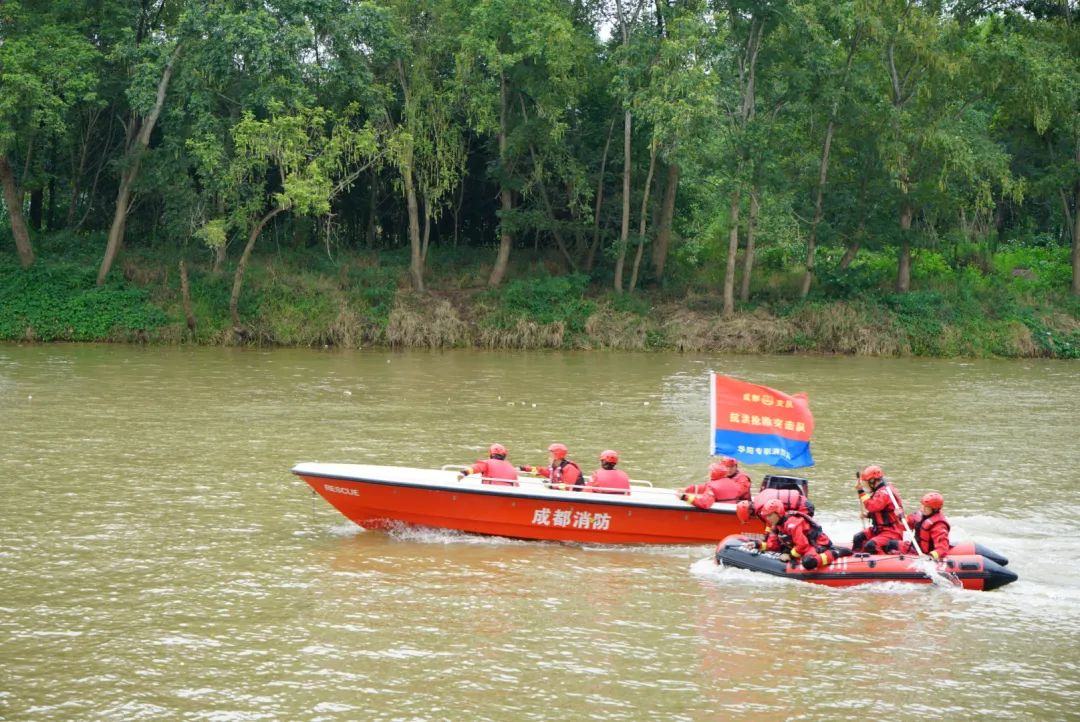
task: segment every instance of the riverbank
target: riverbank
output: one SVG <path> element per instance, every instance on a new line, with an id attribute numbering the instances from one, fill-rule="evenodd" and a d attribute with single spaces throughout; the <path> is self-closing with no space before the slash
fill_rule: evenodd
<path id="1" fill-rule="evenodd" d="M 161 251 L 128 250 L 110 284 L 97 288 L 92 260 L 42 255 L 30 269 L 21 268 L 12 256 L 0 256 L 0 339 L 10 341 L 101 341 L 170 344 L 444 348 L 665 350 L 787 354 L 801 352 L 879 356 L 1079 358 L 1080 354 L 1080 303 L 1033 287 L 1029 277 L 1005 284 L 967 274 L 955 279 L 939 279 L 907 294 L 894 294 L 865 282 L 839 298 L 816 297 L 804 302 L 784 300 L 783 288 L 797 279 L 774 278 L 730 319 L 721 316 L 721 295 L 689 285 L 616 294 L 602 280 L 563 272 L 549 260 L 518 254 L 518 273 L 497 289 L 486 288 L 487 268 L 481 262 L 432 264 L 427 293 L 411 292 L 405 259 L 401 253 L 360 252 L 276 254 L 252 258 L 239 302 L 240 327 L 230 323 L 228 308 L 233 281 L 232 269 L 213 272 L 209 263 L 188 262 L 188 301 L 184 300 L 178 256 L 164 262 Z"/>

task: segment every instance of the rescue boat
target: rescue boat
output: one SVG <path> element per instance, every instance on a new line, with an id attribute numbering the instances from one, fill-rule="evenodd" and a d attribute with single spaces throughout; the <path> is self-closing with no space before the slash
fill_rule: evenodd
<path id="1" fill-rule="evenodd" d="M 366 529 L 391 529 L 401 525 L 432 527 L 521 539 L 616 544 L 710 544 L 738 531 L 740 526 L 733 503 L 717 503 L 705 510 L 681 501 L 675 489 L 653 487 L 649 481 L 632 481 L 630 494 L 598 493 L 549 488 L 541 477 L 521 476 L 516 485 L 498 485 L 498 481 L 474 475 L 460 479 L 455 466 L 430 469 L 355 464 L 310 462 L 297 464 L 291 471 L 347 518 Z"/>
<path id="2" fill-rule="evenodd" d="M 757 542 L 763 538 L 759 535 L 735 534 L 724 539 L 717 547 L 715 559 L 718 565 L 739 568 L 802 581 L 836 587 L 843 587 L 876 582 L 902 582 L 928 584 L 936 581 L 920 566 L 925 564 L 919 557 L 911 554 L 875 555 L 861 553 L 841 558 L 822 568 L 806 571 L 799 563 L 782 561 L 778 553 L 758 551 Z M 1018 575 L 1005 567 L 1008 559 L 978 544 L 967 542 L 956 546 L 945 560 L 935 564 L 939 576 L 965 589 L 989 591 L 1017 581 Z"/>

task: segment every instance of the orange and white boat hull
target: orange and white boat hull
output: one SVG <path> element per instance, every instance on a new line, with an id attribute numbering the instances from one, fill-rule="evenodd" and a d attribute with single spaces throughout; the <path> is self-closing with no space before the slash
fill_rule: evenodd
<path id="1" fill-rule="evenodd" d="M 515 538 L 614 544 L 711 544 L 740 529 L 732 504 L 718 504 L 704 511 L 679 500 L 674 490 L 635 487 L 629 495 L 622 495 L 548 489 L 539 478 L 526 477 L 516 486 L 485 485 L 477 475 L 460 481 L 455 471 L 352 464 L 300 463 L 291 470 L 346 517 L 366 529 L 385 529 L 401 523 Z"/>

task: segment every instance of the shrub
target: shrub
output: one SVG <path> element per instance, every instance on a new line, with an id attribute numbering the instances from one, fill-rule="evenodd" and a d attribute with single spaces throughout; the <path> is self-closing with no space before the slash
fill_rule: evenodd
<path id="1" fill-rule="evenodd" d="M 0 338 L 12 340 L 21 339 L 84 341 L 141 338 L 148 332 L 163 326 L 169 321 L 164 311 L 148 302 L 148 290 L 135 288 L 118 281 L 99 287 L 95 285 L 96 269 L 68 264 L 46 266 L 40 262 L 26 269 L 11 263 L 0 263 Z"/>
<path id="2" fill-rule="evenodd" d="M 481 294 L 481 301 L 493 308 L 485 320 L 485 326 L 514 330 L 522 319 L 544 325 L 558 323 L 564 324 L 566 330 L 572 333 L 584 332 L 586 321 L 596 308 L 596 303 L 583 297 L 589 279 L 580 273 L 567 276 L 548 276 L 510 281 L 502 288 L 492 289 Z"/>

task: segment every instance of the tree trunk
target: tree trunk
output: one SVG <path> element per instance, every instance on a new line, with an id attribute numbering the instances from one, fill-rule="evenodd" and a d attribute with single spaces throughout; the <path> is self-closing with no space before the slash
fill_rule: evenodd
<path id="1" fill-rule="evenodd" d="M 413 141 L 410 136 L 401 161 L 401 171 L 406 197 L 409 228 L 410 256 L 410 273 L 414 291 L 424 292 L 424 254 L 422 249 L 418 207 L 416 191 L 413 180 Z M 396 63 L 399 81 L 403 94 L 406 115 L 410 113 L 410 93 L 403 63 L 399 57 Z"/>
<path id="2" fill-rule="evenodd" d="M 624 153 L 622 218 L 617 260 L 615 268 L 614 287 L 617 293 L 623 293 L 623 272 L 628 239 L 630 219 L 631 185 L 631 144 L 632 116 L 630 111 L 626 110 L 624 114 Z"/>
<path id="3" fill-rule="evenodd" d="M 806 267 L 800 291 L 800 298 L 806 299 L 812 284 L 816 252 L 817 238 L 817 231 L 823 216 L 823 199 L 827 176 L 831 145 L 834 132 L 835 121 L 831 118 L 827 126 L 819 168 L 819 176 L 816 193 L 814 214 L 807 243 Z"/>
<path id="4" fill-rule="evenodd" d="M 431 204 L 425 195 L 424 202 L 424 213 L 423 211 L 424 222 L 421 240 L 421 260 L 422 264 L 426 264 L 426 259 L 430 244 L 432 221 Z"/>
<path id="5" fill-rule="evenodd" d="M 660 219 L 657 229 L 657 237 L 653 248 L 652 263 L 658 285 L 662 279 L 671 240 L 674 211 L 680 171 L 679 165 L 673 162 L 669 166 Z"/>
<path id="6" fill-rule="evenodd" d="M 645 243 L 646 225 L 650 195 L 658 150 L 657 144 L 654 140 L 650 153 L 650 162 L 645 183 L 643 189 L 643 195 L 640 213 L 638 245 L 635 256 L 629 287 L 631 293 L 635 290 L 637 283 L 642 256 Z"/>
<path id="7" fill-rule="evenodd" d="M 460 217 L 465 194 L 465 178 L 463 177 L 458 185 L 458 193 L 453 212 L 453 246 L 457 249 L 460 239 Z"/>
<path id="8" fill-rule="evenodd" d="M 280 208 L 275 208 L 260 219 L 250 233 L 247 243 L 239 260 L 234 276 L 234 281 L 230 298 L 230 317 L 235 331 L 241 329 L 238 313 L 238 303 L 244 275 L 249 258 L 259 236 L 268 222 L 284 210 Z"/>
<path id="9" fill-rule="evenodd" d="M 739 216 L 741 201 L 740 191 L 736 189 L 732 194 L 729 213 L 729 222 L 730 226 L 728 251 L 723 290 L 723 317 L 730 317 L 734 315 L 734 295 L 735 269 L 737 257 L 739 233 Z"/>
<path id="10" fill-rule="evenodd" d="M 12 228 L 12 232 L 21 264 L 25 267 L 31 265 L 34 260 L 34 254 L 23 212 L 23 193 L 19 187 L 6 157 L 0 156 L 0 183 L 2 187 L 5 205 L 7 209 Z"/>
<path id="11" fill-rule="evenodd" d="M 509 231 L 509 218 L 513 210 L 513 203 L 512 192 L 507 186 L 507 180 L 505 176 L 501 181 L 500 198 L 501 211 L 500 226 L 500 244 L 495 263 L 489 278 L 488 285 L 492 287 L 500 286 L 508 267 L 508 262 L 513 240 L 512 236 Z M 500 74 L 500 125 L 498 141 L 500 166 L 504 174 L 508 172 L 508 94 L 505 76 Z"/>
<path id="12" fill-rule="evenodd" d="M 377 179 L 377 175 L 373 172 L 371 176 L 371 182 L 369 187 L 367 224 L 365 234 L 365 242 L 370 249 L 376 247 L 377 235 L 378 191 Z"/>
<path id="13" fill-rule="evenodd" d="M 1073 214 L 1072 233 L 1072 249 L 1071 253 L 1072 267 L 1072 294 L 1075 296 L 1080 296 L 1080 181 L 1075 184 L 1074 198 L 1075 196 L 1075 209 Z M 1080 152 L 1078 152 L 1077 160 L 1080 164 Z"/>
<path id="14" fill-rule="evenodd" d="M 154 106 L 144 119 L 134 141 L 127 150 L 132 162 L 122 174 L 117 196 L 117 201 L 104 255 L 97 278 L 97 286 L 103 284 L 122 245 L 127 216 L 131 199 L 131 187 L 138 175 L 143 153 L 148 147 L 151 134 L 163 108 L 167 89 L 171 79 L 176 61 L 179 56 L 182 45 L 178 43 L 166 64 L 159 82 Z"/>
<path id="15" fill-rule="evenodd" d="M 751 188 L 749 210 L 747 225 L 747 238 L 740 292 L 740 300 L 745 303 L 749 300 L 750 284 L 753 269 L 755 252 L 755 238 L 756 224 L 759 212 L 759 190 L 756 186 Z"/>
<path id="16" fill-rule="evenodd" d="M 186 324 L 190 332 L 194 334 L 196 327 L 196 321 L 194 316 L 193 307 L 190 295 L 188 273 L 186 261 L 182 260 L 179 262 L 180 282 L 181 286 L 182 302 L 186 320 Z"/>
<path id="17" fill-rule="evenodd" d="M 600 242 L 600 216 L 602 207 L 604 191 L 605 170 L 615 122 L 616 118 L 612 118 L 602 157 L 597 184 L 596 202 L 594 211 L 593 238 L 585 265 L 585 271 L 591 273 Z"/>
<path id="18" fill-rule="evenodd" d="M 902 204 L 900 219 L 900 226 L 902 238 L 898 260 L 898 272 L 896 289 L 898 293 L 906 293 L 910 291 L 911 264 L 911 251 L 910 230 L 915 209 L 906 201 Z"/>
<path id="19" fill-rule="evenodd" d="M 850 266 L 857 254 L 860 248 L 860 242 L 857 240 L 850 243 L 845 250 L 845 252 L 838 265 L 838 270 L 842 271 L 846 271 Z"/>
<path id="20" fill-rule="evenodd" d="M 412 154 L 410 149 L 406 152 L 408 157 L 403 160 L 402 173 L 406 196 L 408 215 L 410 247 L 410 274 L 414 290 L 418 292 L 424 292 L 424 264 L 422 254 L 418 204 L 413 179 Z"/>

